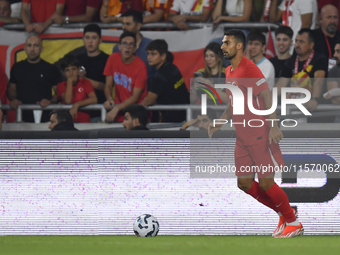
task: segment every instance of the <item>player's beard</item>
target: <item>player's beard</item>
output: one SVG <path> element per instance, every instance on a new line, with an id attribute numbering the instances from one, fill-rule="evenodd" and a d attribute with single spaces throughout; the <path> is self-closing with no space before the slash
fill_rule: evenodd
<path id="1" fill-rule="evenodd" d="M 235 54 L 231 53 L 224 54 L 224 58 L 230 60 L 232 60 L 236 55 L 236 51 L 233 53 Z"/>

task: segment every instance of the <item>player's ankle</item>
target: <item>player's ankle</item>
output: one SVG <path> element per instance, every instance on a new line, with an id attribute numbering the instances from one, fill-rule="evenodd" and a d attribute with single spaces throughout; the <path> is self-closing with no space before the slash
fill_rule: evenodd
<path id="1" fill-rule="evenodd" d="M 295 221 L 288 223 L 287 221 L 287 225 L 290 226 L 299 226 L 300 224 L 299 220 L 297 218 Z"/>

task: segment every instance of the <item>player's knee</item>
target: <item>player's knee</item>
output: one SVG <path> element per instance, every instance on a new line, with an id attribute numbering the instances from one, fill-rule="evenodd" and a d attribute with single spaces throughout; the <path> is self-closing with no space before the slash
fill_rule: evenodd
<path id="1" fill-rule="evenodd" d="M 253 180 L 251 181 L 244 179 L 245 180 L 239 179 L 238 182 L 238 188 L 244 191 L 245 191 L 249 190 L 252 186 L 253 182 Z"/>
<path id="2" fill-rule="evenodd" d="M 270 189 L 274 183 L 274 180 L 268 179 L 264 179 L 266 180 L 261 180 L 259 181 L 259 185 L 262 190 L 266 191 Z"/>

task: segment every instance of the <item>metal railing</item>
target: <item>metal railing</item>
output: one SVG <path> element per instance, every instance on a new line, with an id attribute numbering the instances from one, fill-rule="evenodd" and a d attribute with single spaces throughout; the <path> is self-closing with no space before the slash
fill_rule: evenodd
<path id="1" fill-rule="evenodd" d="M 147 107 L 148 110 L 175 111 L 186 110 L 186 118 L 188 122 L 192 117 L 192 111 L 201 111 L 201 105 L 156 105 Z M 58 104 L 52 104 L 44 108 L 37 104 L 24 104 L 19 106 L 16 112 L 17 112 L 16 119 L 17 122 L 22 122 L 22 110 L 57 110 L 61 109 L 68 110 L 72 108 L 72 105 Z M 318 105 L 314 112 L 329 111 L 334 111 L 332 112 L 328 112 L 326 116 L 335 116 L 340 115 L 340 105 L 324 104 L 326 105 Z M 82 110 L 89 110 L 87 111 L 96 110 L 101 110 L 101 121 L 105 123 L 107 111 L 102 104 L 94 104 L 79 108 Z M 293 111 L 298 111 L 298 114 L 302 112 L 294 105 L 287 105 L 285 118 L 288 118 L 294 116 Z M 226 106 L 209 106 L 207 107 L 217 110 L 224 111 L 226 108 Z M 5 104 L 1 106 L 1 109 L 6 110 L 13 110 L 9 105 Z M 280 113 L 281 108 L 279 105 L 277 108 L 277 112 Z"/>
<path id="2" fill-rule="evenodd" d="M 275 29 L 279 26 L 277 24 L 262 22 L 244 22 L 234 23 L 228 22 L 230 23 L 220 23 L 218 27 L 231 28 L 247 28 L 249 29 L 254 28 Z M 151 23 L 143 24 L 142 29 L 175 29 L 178 27 L 174 23 L 168 22 L 157 22 Z M 82 29 L 87 25 L 92 23 L 71 23 L 59 25 L 55 24 L 51 25 L 51 27 L 55 27 L 73 29 Z M 212 27 L 214 23 L 208 22 L 196 22 L 198 23 L 191 22 L 186 23 L 190 29 L 196 29 L 206 27 Z M 12 24 L 6 24 L 2 27 L 8 30 L 25 30 L 25 27 L 23 23 L 17 24 L 18 23 Z M 122 28 L 122 23 L 96 23 L 103 29 L 118 28 L 118 29 Z"/>

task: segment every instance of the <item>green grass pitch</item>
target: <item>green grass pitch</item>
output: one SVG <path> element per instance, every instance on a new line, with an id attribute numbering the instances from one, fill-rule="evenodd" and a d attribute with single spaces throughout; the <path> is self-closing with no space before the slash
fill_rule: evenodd
<path id="1" fill-rule="evenodd" d="M 149 255 L 154 254 L 161 255 L 174 254 L 179 255 L 183 254 L 188 255 L 192 254 L 197 255 L 237 254 L 264 255 L 262 254 L 281 255 L 291 255 L 295 254 L 304 255 L 308 255 L 339 254 L 340 248 L 340 236 L 303 236 L 287 239 L 275 239 L 270 236 L 158 236 L 155 238 L 140 238 L 133 236 L 0 236 L 0 255 L 17 255 L 21 254 L 30 255 L 53 255 L 57 254 L 68 255 L 97 255 L 128 254 Z"/>

